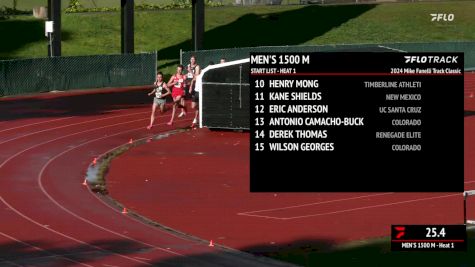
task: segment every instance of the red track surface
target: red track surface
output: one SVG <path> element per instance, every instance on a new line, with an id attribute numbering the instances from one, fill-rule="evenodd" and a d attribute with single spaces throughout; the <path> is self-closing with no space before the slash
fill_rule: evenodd
<path id="1" fill-rule="evenodd" d="M 385 193 L 375 194 L 365 193 L 287 194 L 249 193 L 248 158 L 248 134 L 210 132 L 200 130 L 174 136 L 133 149 L 113 161 L 111 170 L 107 177 L 111 196 L 126 206 L 143 215 L 170 227 L 207 239 L 212 239 L 221 244 L 246 251 L 263 252 L 306 242 L 331 244 L 354 239 L 389 235 L 390 224 L 453 224 L 462 223 L 462 193 L 403 194 Z M 475 181 L 467 179 L 466 188 L 475 188 Z"/>
<path id="2" fill-rule="evenodd" d="M 461 193 L 383 193 L 377 194 L 363 193 L 283 194 L 249 193 L 249 134 L 198 130 L 174 136 L 133 149 L 113 161 L 107 180 L 111 196 L 134 211 L 172 228 L 206 239 L 212 239 L 221 244 L 246 251 L 259 252 L 272 251 L 280 247 L 305 243 L 333 244 L 351 240 L 390 235 L 390 224 L 458 224 L 463 222 L 463 199 Z M 475 74 L 467 74 L 465 90 L 465 190 L 475 189 L 475 171 L 473 163 L 475 159 L 475 118 L 466 112 L 475 109 Z M 475 219 L 475 209 L 468 214 Z"/>
<path id="3" fill-rule="evenodd" d="M 143 223 L 107 204 L 82 184 L 85 171 L 93 158 L 115 147 L 127 143 L 130 138 L 137 139 L 153 135 L 145 129 L 149 119 L 150 99 L 144 97 L 146 91 L 139 88 L 132 90 L 119 90 L 104 92 L 85 92 L 50 94 L 33 97 L 0 99 L 0 266 L 7 266 L 150 266 L 278 266 L 277 263 L 222 249 L 218 247 L 208 247 L 206 243 L 175 234 Z M 153 134 L 175 128 L 163 125 L 170 118 L 168 114 L 158 118 Z M 177 127 L 188 125 L 190 118 L 177 122 Z"/>
<path id="4" fill-rule="evenodd" d="M 0 99 L 0 266 L 149 266 L 279 266 L 276 262 L 260 260 L 217 247 L 210 248 L 205 243 L 145 224 L 129 215 L 125 215 L 83 186 L 84 173 L 93 158 L 126 143 L 131 139 L 147 138 L 152 134 L 143 128 L 148 123 L 150 99 L 144 97 L 145 90 L 138 88 L 132 90 L 46 94 L 39 96 Z M 128 207 L 177 230 L 233 247 L 256 251 L 271 250 L 277 246 L 302 240 L 317 240 L 326 244 L 371 236 L 387 235 L 389 223 L 461 223 L 461 195 L 441 194 L 335 194 L 247 194 L 248 173 L 247 135 L 232 133 L 211 133 L 199 130 L 177 135 L 136 148 L 115 160 L 108 178 L 111 193 Z M 466 112 L 465 123 L 465 177 L 467 189 L 473 189 L 475 184 L 473 162 L 475 158 L 475 117 Z M 475 79 L 470 75 L 465 92 L 466 111 L 475 110 L 471 92 L 475 92 Z M 162 125 L 169 117 L 159 117 L 153 135 L 174 128 Z M 188 118 L 176 125 L 181 126 L 190 123 Z"/>

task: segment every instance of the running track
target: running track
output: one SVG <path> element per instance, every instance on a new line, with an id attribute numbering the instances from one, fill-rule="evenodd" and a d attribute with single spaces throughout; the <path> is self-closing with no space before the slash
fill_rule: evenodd
<path id="1" fill-rule="evenodd" d="M 189 125 L 191 116 L 180 120 L 172 127 L 164 125 L 169 118 L 169 113 L 156 119 L 156 126 L 152 132 L 145 130 L 149 118 L 150 98 L 143 97 L 149 89 L 133 88 L 135 89 L 47 94 L 36 96 L 0 99 L 0 266 L 191 266 L 284 266 L 284 264 L 219 247 L 209 247 L 207 243 L 159 228 L 150 226 L 128 215 L 121 214 L 120 210 L 103 201 L 82 184 L 85 172 L 92 159 L 133 139 L 147 138 L 154 134 Z"/>
<path id="2" fill-rule="evenodd" d="M 279 263 L 254 257 L 219 247 L 208 247 L 207 243 L 145 224 L 131 216 L 121 214 L 117 208 L 103 201 L 82 185 L 85 171 L 93 158 L 126 143 L 130 139 L 148 138 L 152 133 L 143 130 L 148 121 L 150 99 L 142 97 L 147 90 L 137 88 L 133 90 L 116 90 L 105 92 L 60 93 L 18 98 L 3 98 L 0 102 L 0 266 L 148 266 L 152 264 L 159 266 L 279 266 Z M 346 230 L 338 237 L 334 229 L 351 229 L 355 232 L 367 234 L 381 209 L 391 208 L 411 211 L 406 222 L 446 222 L 460 223 L 460 196 L 444 194 L 434 194 L 440 200 L 430 201 L 419 196 L 405 195 L 393 200 L 393 195 L 374 195 L 358 194 L 347 196 L 335 195 L 308 195 L 299 199 L 278 195 L 263 195 L 257 198 L 269 198 L 266 202 L 234 201 L 235 207 L 227 212 L 232 212 L 234 216 L 247 219 L 251 228 L 259 219 L 273 229 L 273 225 L 288 221 L 301 222 L 310 218 L 322 217 L 325 224 L 305 224 L 315 234 L 309 238 L 325 239 L 330 242 L 361 237 L 348 235 Z M 223 200 L 219 197 L 210 205 L 208 221 L 189 233 L 206 239 L 217 238 L 217 243 L 226 243 L 216 219 L 227 218 L 214 207 Z M 474 171 L 470 164 L 475 158 L 475 148 L 473 138 L 475 120 L 474 116 L 465 116 L 465 133 L 466 187 L 473 189 Z M 471 76 L 465 90 L 465 106 L 468 111 L 475 110 L 470 94 L 475 91 L 475 79 Z M 330 204 L 335 202 L 345 205 L 350 202 L 357 208 L 331 206 L 319 215 L 311 207 Z M 159 117 L 153 135 L 173 128 L 162 125 L 168 117 Z M 176 229 L 184 231 L 197 225 L 194 221 Z M 416 205 L 432 217 L 423 216 L 410 205 Z M 272 239 L 271 243 L 261 243 L 266 247 L 278 244 L 279 240 Z M 178 127 L 190 124 L 188 118 L 177 123 Z M 150 217 L 164 218 L 149 210 Z M 381 234 L 386 235 L 386 230 L 376 230 Z M 182 199 L 194 200 L 184 194 Z M 279 226 L 282 234 L 287 228 Z M 221 182 L 220 187 L 231 186 Z M 309 236 L 296 236 L 301 240 Z M 302 214 L 311 215 L 303 219 Z M 211 230 L 216 227 L 215 235 Z M 450 212 L 449 217 L 444 211 Z"/>

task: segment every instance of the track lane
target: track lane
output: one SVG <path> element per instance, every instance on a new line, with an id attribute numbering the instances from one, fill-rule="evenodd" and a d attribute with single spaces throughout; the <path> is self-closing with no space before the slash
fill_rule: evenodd
<path id="1" fill-rule="evenodd" d="M 22 215 L 24 215 L 23 214 L 11 205 L 6 203 L 5 199 L 2 197 L 2 201 L 12 210 L 16 211 Z M 46 218 L 42 218 L 42 219 L 46 219 L 51 217 L 51 212 L 52 214 L 51 209 L 47 208 L 46 210 L 50 211 L 47 215 Z M 41 219 L 42 215 L 45 210 L 44 208 L 40 208 L 40 214 L 38 215 Z M 27 202 L 26 205 L 25 209 L 29 209 L 31 203 Z M 9 171 L 7 167 L 6 172 L 10 173 L 15 172 L 15 169 Z M 142 127 L 136 128 L 135 127 L 134 131 L 141 130 L 143 129 L 143 126 Z M 20 162 L 24 163 L 27 160 L 23 159 L 20 159 Z M 38 223 L 39 226 L 43 225 L 47 225 L 47 223 Z M 52 152 L 51 147 L 48 147 L 48 152 Z M 22 187 L 26 188 L 30 186 L 23 184 Z M 95 236 L 95 238 L 100 237 L 97 233 L 93 236 Z M 2 166 L 5 170 L 5 161 L 2 165 Z M 102 137 L 98 139 L 103 139 L 107 138 L 107 134 L 106 137 Z M 26 155 L 32 155 L 31 151 L 27 151 L 31 153 Z M 4 180 L 3 180 L 0 182 L 9 182 Z M 69 228 L 69 224 L 64 227 Z M 2 193 L 2 196 L 6 196 L 5 195 L 5 193 Z M 109 135 L 115 135 L 110 132 Z M 50 230 L 51 228 L 47 227 L 49 228 L 44 228 Z M 130 130 L 125 131 L 130 133 Z M 33 146 L 36 147 L 40 147 L 37 145 Z M 113 131 L 115 132 L 118 130 L 116 129 Z M 6 162 L 6 163 L 10 162 L 10 158 L 8 162 Z M 143 263 L 143 262 L 138 261 L 138 262 Z M 140 125 L 143 125 L 142 122 Z M 125 123 L 129 123 L 131 122 L 127 122 Z M 62 139 L 64 138 L 60 138 L 58 139 Z M 25 217 L 27 216 L 23 216 L 21 217 Z M 170 253 L 172 252 L 168 252 L 166 253 Z M 18 155 L 15 156 L 18 157 Z M 57 213 L 56 216 L 58 216 Z M 144 119 L 147 120 L 149 119 Z M 48 143 L 50 142 L 45 142 Z M 24 150 L 23 153 L 25 152 Z M 14 166 L 16 165 L 15 163 Z"/>
<path id="2" fill-rule="evenodd" d="M 14 233 L 19 237 L 10 236 L 20 242 L 26 242 L 30 233 L 47 242 L 37 248 L 56 250 L 60 247 L 70 248 L 76 252 L 72 254 L 61 253 L 37 258 L 57 261 L 61 257 L 96 266 L 114 265 L 121 266 L 130 266 L 154 264 L 166 266 L 238 266 L 232 261 L 245 262 L 254 267 L 253 259 L 229 254 L 210 256 L 208 260 L 198 259 L 193 255 L 216 254 L 216 249 L 210 249 L 206 244 L 175 235 L 167 231 L 152 227 L 142 222 L 121 214 L 112 209 L 81 185 L 84 173 L 92 158 L 120 144 L 126 143 L 129 138 L 137 139 L 151 136 L 151 132 L 145 130 L 149 117 L 149 108 L 136 109 L 132 112 L 103 114 L 86 118 L 77 117 L 51 122 L 38 123 L 42 128 L 23 126 L 25 132 L 9 135 L 8 131 L 4 131 L 2 145 L 5 149 L 0 160 L 0 199 L 3 204 L 0 216 L 8 216 L 9 234 Z M 162 125 L 153 129 L 152 134 L 175 128 L 163 125 L 169 117 L 169 113 L 157 118 L 156 122 Z M 15 233 L 19 224 L 28 229 L 27 233 Z M 18 194 L 28 194 L 28 198 L 19 198 Z M 192 120 L 188 118 L 183 126 L 188 125 Z M 222 262 L 218 264 L 212 263 L 217 259 Z M 34 180 L 35 172 L 37 185 L 33 185 Z M 13 263 L 22 261 L 17 258 Z M 22 169 L 18 166 L 29 166 Z M 36 204 L 32 208 L 32 200 Z M 128 247 L 124 251 L 121 246 Z M 255 266 L 264 266 L 259 263 Z M 150 235 L 152 229 L 154 234 Z"/>
<path id="3" fill-rule="evenodd" d="M 137 206 L 137 212 L 151 219 L 177 229 L 238 249 L 260 252 L 266 247 L 284 248 L 303 239 L 334 243 L 343 243 L 348 241 L 389 235 L 390 225 L 394 223 L 409 223 L 424 224 L 439 223 L 455 224 L 462 223 L 463 210 L 461 193 L 279 193 L 249 193 L 248 146 L 248 134 L 211 132 L 199 130 L 182 134 L 184 136 L 171 136 L 165 140 L 134 148 L 112 161 L 111 168 L 107 176 L 108 186 L 112 197 L 127 206 Z M 466 189 L 473 188 L 474 184 L 466 177 Z M 153 168 L 157 161 L 168 168 L 158 169 Z M 153 151 L 160 151 L 160 155 L 152 160 Z M 186 157 L 187 163 L 181 169 L 181 163 Z M 142 195 L 134 199 L 133 195 Z M 192 219 L 194 224 L 187 224 Z M 126 162 L 128 167 L 122 168 Z"/>

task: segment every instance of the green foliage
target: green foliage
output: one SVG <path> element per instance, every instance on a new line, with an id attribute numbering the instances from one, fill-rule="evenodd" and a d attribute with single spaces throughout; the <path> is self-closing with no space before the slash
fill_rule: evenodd
<path id="1" fill-rule="evenodd" d="M 138 10 L 162 10 L 177 9 L 188 8 L 187 6 L 180 4 L 173 3 L 169 4 L 159 5 L 153 4 L 143 3 L 135 6 L 135 9 Z M 191 7 L 191 6 L 192 5 L 188 6 Z"/>
<path id="2" fill-rule="evenodd" d="M 82 5 L 79 0 L 70 0 L 70 2 L 68 6 L 65 11 L 67 13 L 74 13 L 93 12 L 106 12 L 117 11 L 120 9 L 117 7 L 99 7 L 87 8 L 83 6 Z"/>
<path id="3" fill-rule="evenodd" d="M 0 8 L 0 20 L 4 20 L 8 19 L 11 15 L 21 15 L 30 14 L 33 12 L 29 11 L 26 11 L 18 10 L 14 8 L 10 8 L 5 6 L 1 7 Z"/>
<path id="4" fill-rule="evenodd" d="M 218 1 L 209 0 L 205 0 L 205 5 L 211 7 L 215 7 L 224 6 L 224 5 L 221 0 L 219 3 Z"/>
<path id="5" fill-rule="evenodd" d="M 120 9 L 116 7 L 103 7 L 87 8 L 79 7 L 81 8 L 70 9 L 66 9 L 66 13 L 77 13 L 94 12 L 108 12 L 119 11 Z"/>
<path id="6" fill-rule="evenodd" d="M 192 0 L 173 0 L 173 4 L 172 5 L 176 6 L 178 8 L 188 8 L 192 6 L 191 1 Z"/>
<path id="7" fill-rule="evenodd" d="M 66 8 L 66 12 L 69 13 L 79 12 L 79 10 L 83 9 L 82 5 L 80 4 L 79 0 L 70 0 L 69 3 L 68 7 Z"/>

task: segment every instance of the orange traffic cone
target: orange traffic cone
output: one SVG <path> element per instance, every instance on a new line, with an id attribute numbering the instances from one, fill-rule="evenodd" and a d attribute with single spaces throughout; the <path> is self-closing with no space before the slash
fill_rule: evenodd
<path id="1" fill-rule="evenodd" d="M 127 214 L 128 212 L 126 208 L 124 207 L 121 213 L 123 214 Z"/>
<path id="2" fill-rule="evenodd" d="M 85 178 L 82 184 L 82 185 L 87 186 L 88 184 L 87 183 L 87 179 Z"/>
<path id="3" fill-rule="evenodd" d="M 132 144 L 133 143 L 133 139 L 132 138 L 129 140 L 129 144 Z"/>
<path id="4" fill-rule="evenodd" d="M 214 247 L 214 245 L 213 240 L 210 240 L 210 242 L 208 246 L 210 247 Z"/>

